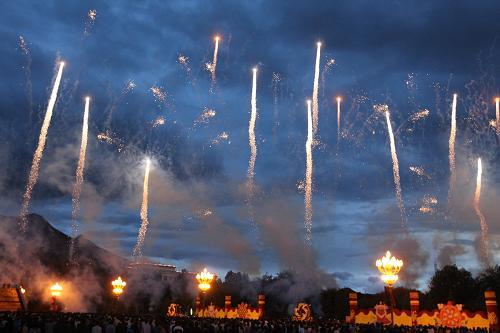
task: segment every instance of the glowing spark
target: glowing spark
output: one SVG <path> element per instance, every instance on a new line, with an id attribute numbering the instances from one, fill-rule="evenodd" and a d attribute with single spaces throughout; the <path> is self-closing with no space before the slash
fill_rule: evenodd
<path id="1" fill-rule="evenodd" d="M 496 106 L 496 132 L 500 137 L 500 98 L 496 98 L 495 100 Z"/>
<path id="2" fill-rule="evenodd" d="M 60 61 L 59 68 L 54 84 L 48 104 L 44 120 L 42 125 L 36 150 L 34 153 L 32 164 L 29 175 L 27 184 L 23 198 L 20 214 L 21 221 L 20 226 L 21 231 L 26 231 L 27 225 L 27 216 L 31 197 L 33 189 L 38 179 L 41 158 L 42 158 L 53 111 L 57 98 L 58 91 L 64 67 L 64 62 Z"/>
<path id="3" fill-rule="evenodd" d="M 425 177 L 426 178 L 431 179 L 431 178 L 425 171 L 422 167 L 414 166 L 410 166 L 409 169 L 416 174 L 421 177 Z"/>
<path id="4" fill-rule="evenodd" d="M 86 36 L 88 36 L 90 33 L 91 29 L 95 22 L 97 15 L 97 11 L 94 9 L 90 9 L 87 14 L 87 19 L 85 23 L 84 34 Z"/>
<path id="5" fill-rule="evenodd" d="M 76 171 L 76 177 L 75 182 L 72 193 L 72 228 L 70 248 L 69 259 L 70 257 L 70 262 L 74 262 L 74 252 L 75 242 L 78 232 L 78 218 L 80 207 L 80 199 L 82 188 L 84 176 L 84 170 L 88 137 L 88 126 L 89 108 L 90 98 L 86 97 L 85 101 L 85 105 L 83 121 L 82 132 L 81 144 L 78 163 Z"/>
<path id="6" fill-rule="evenodd" d="M 215 138 L 210 142 L 214 145 L 218 144 L 222 141 L 227 141 L 229 138 L 229 134 L 226 132 L 224 131 L 219 134 L 218 134 L 216 138 Z"/>
<path id="7" fill-rule="evenodd" d="M 23 36 L 19 36 L 19 46 L 24 54 L 27 55 L 29 54 L 29 49 L 27 45 Z"/>
<path id="8" fill-rule="evenodd" d="M 316 134 L 318 127 L 318 121 L 319 113 L 318 115 L 319 110 L 318 95 L 319 82 L 320 62 L 321 44 L 319 41 L 317 44 L 317 50 L 315 66 L 315 71 L 313 87 L 312 104 L 312 111 L 313 129 L 313 133 Z"/>
<path id="9" fill-rule="evenodd" d="M 194 126 L 198 125 L 202 123 L 208 123 L 208 121 L 216 115 L 216 111 L 212 109 L 205 107 L 202 114 L 195 120 L 194 125 Z"/>
<path id="10" fill-rule="evenodd" d="M 450 180 L 448 196 L 448 205 L 450 205 L 455 186 L 456 180 L 455 152 L 456 130 L 456 116 L 457 98 L 457 94 L 453 94 L 453 99 L 452 106 L 451 125 L 449 143 L 449 160 Z"/>
<path id="11" fill-rule="evenodd" d="M 313 135 L 313 126 L 311 106 L 311 102 L 310 100 L 307 101 L 308 133 L 306 144 L 306 170 L 305 177 L 306 181 L 305 188 L 305 196 L 304 200 L 305 204 L 305 224 L 306 236 L 305 236 L 307 245 L 310 245 L 311 241 L 312 232 L 312 217 L 313 213 L 312 208 L 312 187 L 313 165 L 312 148 L 312 144 L 314 140 Z"/>
<path id="12" fill-rule="evenodd" d="M 108 132 L 104 133 L 100 133 L 97 135 L 97 139 L 102 142 L 104 142 L 108 144 L 116 146 L 117 150 L 120 152 L 123 150 L 124 146 L 124 145 L 120 139 L 112 137 L 112 134 Z"/>
<path id="13" fill-rule="evenodd" d="M 337 125 L 338 129 L 337 138 L 341 137 L 340 136 L 341 120 L 341 97 L 337 97 L 336 99 L 337 103 Z"/>
<path id="14" fill-rule="evenodd" d="M 425 213 L 434 213 L 435 211 L 435 206 L 437 205 L 438 201 L 436 197 L 428 195 L 425 195 L 423 199 L 422 200 L 422 205 L 419 209 L 420 212 Z"/>
<path id="15" fill-rule="evenodd" d="M 146 161 L 146 165 L 144 178 L 143 189 L 143 194 L 140 214 L 141 220 L 141 224 L 137 239 L 137 241 L 133 251 L 133 256 L 137 261 L 142 255 L 142 250 L 149 222 L 148 219 L 148 187 L 150 167 L 151 162 L 149 158 Z"/>
<path id="16" fill-rule="evenodd" d="M 253 224 L 253 210 L 251 206 L 254 194 L 254 173 L 255 165 L 257 154 L 257 148 L 255 136 L 255 126 L 257 115 L 256 93 L 257 91 L 257 69 L 255 66 L 253 69 L 252 93 L 251 102 L 251 116 L 249 122 L 248 135 L 249 133 L 249 143 L 251 154 L 250 154 L 248 170 L 247 175 L 247 188 L 248 202 L 250 206 L 250 213 L 252 222 Z"/>
<path id="17" fill-rule="evenodd" d="M 219 38 L 218 34 L 214 39 L 215 43 L 213 56 L 213 60 L 211 64 L 209 69 L 211 73 L 211 91 L 213 94 L 214 87 L 215 89 L 216 77 L 216 70 L 218 53 L 220 36 Z"/>
<path id="18" fill-rule="evenodd" d="M 134 81 L 130 79 L 131 80 L 128 80 L 123 91 L 124 95 L 125 94 L 133 90 L 136 86 L 135 82 Z"/>
<path id="19" fill-rule="evenodd" d="M 390 147 L 392 159 L 394 181 L 395 185 L 396 195 L 401 214 L 402 220 L 402 227 L 406 229 L 406 217 L 404 204 L 402 194 L 401 186 L 400 182 L 399 165 L 396 149 L 393 131 L 390 116 L 389 110 L 387 105 L 382 105 L 378 106 L 384 109 L 388 130 L 389 137 L 390 141 Z"/>
<path id="20" fill-rule="evenodd" d="M 161 87 L 157 86 L 152 86 L 150 89 L 150 90 L 153 94 L 156 102 L 161 102 L 161 103 L 165 102 L 166 98 L 166 93 Z"/>
<path id="21" fill-rule="evenodd" d="M 411 122 L 415 122 L 422 119 L 426 118 L 429 115 L 430 111 L 426 109 L 423 109 L 411 115 L 410 120 Z"/>
<path id="22" fill-rule="evenodd" d="M 166 121 L 164 117 L 162 116 L 160 116 L 154 120 L 153 123 L 152 127 L 154 128 L 164 125 Z"/>
<path id="23" fill-rule="evenodd" d="M 476 187 L 473 205 L 476 213 L 480 221 L 481 233 L 481 241 L 482 239 L 481 247 L 482 255 L 485 262 L 489 264 L 489 251 L 488 230 L 488 226 L 485 217 L 482 212 L 480 207 L 481 187 L 482 169 L 482 165 L 481 158 L 478 158 L 477 167 L 478 165 L 477 174 Z"/>

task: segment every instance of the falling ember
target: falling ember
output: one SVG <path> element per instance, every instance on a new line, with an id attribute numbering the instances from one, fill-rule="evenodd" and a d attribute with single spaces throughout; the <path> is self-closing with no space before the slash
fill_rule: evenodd
<path id="1" fill-rule="evenodd" d="M 457 98 L 457 94 L 453 94 L 453 99 L 452 106 L 451 125 L 449 143 L 449 160 L 450 180 L 448 196 L 448 205 L 450 205 L 455 186 L 456 179 L 455 152 L 456 130 L 456 116 Z"/>
<path id="2" fill-rule="evenodd" d="M 482 212 L 480 207 L 481 187 L 482 169 L 482 165 L 481 158 L 478 158 L 478 163 L 476 187 L 473 205 L 476 213 L 480 221 L 481 233 L 481 250 L 483 258 L 486 263 L 489 263 L 489 257 L 488 226 L 485 217 Z"/>
<path id="3" fill-rule="evenodd" d="M 214 145 L 218 144 L 222 141 L 228 141 L 230 145 L 231 142 L 227 140 L 229 140 L 229 134 L 225 131 L 224 131 L 219 134 L 213 139 L 211 140 L 211 144 Z"/>
<path id="4" fill-rule="evenodd" d="M 427 195 L 426 194 L 422 200 L 422 205 L 419 209 L 420 212 L 425 213 L 435 213 L 436 209 L 436 206 L 438 202 L 437 198 L 433 196 Z"/>
<path id="5" fill-rule="evenodd" d="M 24 54 L 27 55 L 29 54 L 29 49 L 25 40 L 23 36 L 19 36 L 19 46 Z"/>
<path id="6" fill-rule="evenodd" d="M 496 106 L 496 132 L 500 137 L 500 98 L 497 97 L 495 100 Z"/>
<path id="7" fill-rule="evenodd" d="M 404 204 L 402 194 L 401 186 L 400 182 L 399 165 L 396 149 L 393 131 L 390 116 L 389 110 L 387 105 L 380 105 L 379 108 L 384 109 L 384 114 L 385 114 L 390 142 L 390 147 L 392 159 L 393 168 L 393 172 L 396 194 L 397 199 L 401 214 L 402 222 L 402 227 L 406 229 L 406 217 Z"/>
<path id="8" fill-rule="evenodd" d="M 160 116 L 154 120 L 152 126 L 154 128 L 161 126 L 163 126 L 164 125 L 166 121 L 164 117 L 162 116 Z"/>
<path id="9" fill-rule="evenodd" d="M 72 225 L 71 238 L 69 258 L 70 258 L 70 262 L 74 262 L 74 252 L 75 242 L 78 232 L 78 218 L 80 207 L 80 198 L 82 189 L 84 174 L 84 170 L 87 146 L 88 136 L 88 126 L 89 108 L 90 98 L 86 97 L 85 101 L 85 105 L 83 121 L 81 145 L 80 150 L 78 163 L 76 171 L 76 178 L 72 193 Z"/>
<path id="10" fill-rule="evenodd" d="M 34 153 L 32 164 L 29 175 L 27 184 L 23 198 L 20 214 L 21 221 L 20 222 L 20 228 L 22 232 L 26 231 L 27 225 L 27 218 L 28 210 L 33 189 L 38 179 L 41 158 L 42 158 L 53 111 L 57 98 L 58 91 L 64 67 L 64 62 L 59 62 L 59 68 L 57 74 L 48 104 L 44 120 L 42 125 L 36 150 Z"/>
<path id="11" fill-rule="evenodd" d="M 161 87 L 157 86 L 152 86 L 150 89 L 154 96 L 156 102 L 161 102 L 161 103 L 165 102 L 166 98 L 166 93 Z"/>
<path id="12" fill-rule="evenodd" d="M 216 116 L 216 111 L 212 109 L 205 107 L 202 114 L 195 120 L 194 125 L 195 126 L 204 123 L 208 123 L 209 119 L 210 119 Z"/>
<path id="13" fill-rule="evenodd" d="M 86 19 L 84 31 L 84 35 L 87 36 L 89 35 L 94 24 L 97 16 L 97 11 L 94 9 L 90 9 L 87 14 L 87 19 Z"/>
<path id="14" fill-rule="evenodd" d="M 142 250 L 147 230 L 149 222 L 148 219 L 148 189 L 150 166 L 151 162 L 149 158 L 146 161 L 146 165 L 144 178 L 143 189 L 143 194 L 140 214 L 141 220 L 141 224 L 137 239 L 137 241 L 133 251 L 133 256 L 137 261 L 142 255 Z"/>
<path id="15" fill-rule="evenodd" d="M 210 66 L 211 78 L 211 87 L 210 91 L 213 93 L 215 87 L 216 79 L 216 68 L 217 64 L 218 52 L 220 36 L 216 35 L 214 39 L 215 43 L 213 56 L 213 60 Z"/>
<path id="16" fill-rule="evenodd" d="M 318 125 L 318 116 L 319 109 L 318 96 L 319 80 L 320 64 L 321 42 L 317 42 L 317 50 L 315 66 L 315 70 L 313 87 L 312 104 L 312 113 L 313 127 L 313 131 L 314 135 L 317 131 Z"/>
<path id="17" fill-rule="evenodd" d="M 417 175 L 421 177 L 424 177 L 428 179 L 432 179 L 431 178 L 425 171 L 422 167 L 414 166 L 410 166 L 409 169 Z"/>
<path id="18" fill-rule="evenodd" d="M 341 118 L 341 97 L 337 97 L 336 99 L 337 103 L 337 125 L 338 129 L 337 136 L 338 140 L 340 138 Z"/>
<path id="19" fill-rule="evenodd" d="M 425 118 L 429 115 L 430 111 L 426 109 L 425 109 L 418 111 L 411 115 L 410 120 L 412 122 L 414 122 Z"/>
<path id="20" fill-rule="evenodd" d="M 123 91 L 124 95 L 125 94 L 131 91 L 136 87 L 136 83 L 132 80 L 130 80 L 132 79 L 128 80 Z"/>
<path id="21" fill-rule="evenodd" d="M 251 115 L 249 123 L 249 127 L 248 131 L 249 135 L 250 156 L 248 169 L 247 176 L 247 192 L 248 204 L 251 206 L 254 194 L 254 173 L 255 165 L 257 154 L 257 149 L 255 135 L 255 126 L 257 115 L 256 93 L 257 89 L 257 69 L 255 66 L 252 71 L 253 71 L 252 89 L 251 102 Z M 250 213 L 253 224 L 253 212 L 250 208 Z"/>
<path id="22" fill-rule="evenodd" d="M 312 188 L 313 166 L 312 148 L 312 144 L 314 140 L 313 135 L 312 115 L 311 106 L 311 101 L 308 99 L 307 104 L 308 134 L 306 144 L 306 169 L 305 178 L 306 182 L 305 187 L 305 196 L 304 200 L 305 206 L 305 221 L 304 221 L 306 233 L 306 242 L 309 246 L 311 244 L 312 218 L 313 213 L 312 208 Z"/>

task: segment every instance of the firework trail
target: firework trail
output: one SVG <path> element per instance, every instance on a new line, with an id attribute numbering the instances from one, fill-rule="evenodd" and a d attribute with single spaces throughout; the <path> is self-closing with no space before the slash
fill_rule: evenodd
<path id="1" fill-rule="evenodd" d="M 337 136 L 337 142 L 338 142 L 340 138 L 341 128 L 341 97 L 337 97 L 336 99 L 337 103 L 337 129 L 338 127 Z"/>
<path id="2" fill-rule="evenodd" d="M 402 221 L 402 227 L 406 229 L 406 215 L 405 210 L 400 181 L 399 164 L 398 158 L 396 150 L 395 142 L 390 116 L 389 110 L 387 105 L 378 106 L 383 109 L 386 119 L 389 137 L 393 168 L 393 172 L 396 194 L 397 200 L 401 215 Z"/>
<path id="3" fill-rule="evenodd" d="M 153 94 L 154 98 L 157 103 L 165 103 L 167 94 L 160 86 L 152 86 L 150 89 L 150 90 Z"/>
<path id="4" fill-rule="evenodd" d="M 133 251 L 133 256 L 136 261 L 142 256 L 142 250 L 147 230 L 149 222 L 148 219 L 148 194 L 150 166 L 151 162 L 149 158 L 146 161 L 146 165 L 144 178 L 143 189 L 143 194 L 140 214 L 141 220 L 141 224 L 137 239 L 137 241 Z"/>
<path id="5" fill-rule="evenodd" d="M 217 34 L 214 39 L 215 43 L 212 63 L 210 64 L 211 80 L 211 85 L 210 92 L 213 93 L 215 88 L 216 80 L 216 70 L 218 54 L 219 44 L 220 37 Z"/>
<path id="6" fill-rule="evenodd" d="M 30 51 L 26 42 L 23 36 L 19 36 L 19 46 L 22 52 L 26 58 L 26 64 L 24 68 L 25 72 L 26 80 L 26 93 L 28 101 L 29 113 L 29 119 L 31 124 L 33 104 L 32 91 L 31 72 L 31 68 L 32 60 Z"/>
<path id="7" fill-rule="evenodd" d="M 495 100 L 496 106 L 496 132 L 500 137 L 500 98 L 496 98 Z"/>
<path id="8" fill-rule="evenodd" d="M 126 95 L 132 91 L 133 91 L 136 86 L 136 83 L 131 79 L 129 79 L 125 84 L 119 97 L 115 97 L 113 96 L 112 95 L 110 104 L 109 104 L 104 112 L 109 114 L 108 115 L 105 124 L 106 129 L 110 132 L 111 127 L 111 123 L 113 114 L 117 107 L 125 97 Z"/>
<path id="9" fill-rule="evenodd" d="M 313 130 L 313 134 L 316 134 L 318 127 L 318 114 L 319 110 L 318 97 L 319 79 L 320 69 L 320 60 L 321 46 L 321 42 L 317 42 L 317 50 L 315 66 L 315 71 L 313 87 L 312 104 L 312 110 Z"/>
<path id="10" fill-rule="evenodd" d="M 428 178 L 426 179 L 431 179 L 430 175 L 429 175 L 425 172 L 424 168 L 416 166 L 410 166 L 409 169 L 417 175 L 421 177 Z"/>
<path id="11" fill-rule="evenodd" d="M 257 148 L 255 134 L 255 126 L 257 115 L 256 93 L 257 89 L 257 69 L 255 66 L 252 71 L 253 71 L 252 89 L 251 102 L 251 115 L 249 123 L 249 127 L 248 131 L 249 135 L 249 143 L 251 155 L 250 154 L 247 176 L 247 201 L 250 208 L 250 217 L 253 224 L 254 222 L 253 209 L 252 204 L 254 193 L 254 173 L 255 165 L 257 154 Z"/>
<path id="12" fill-rule="evenodd" d="M 312 208 L 312 186 L 313 168 L 312 145 L 314 140 L 313 137 L 312 112 L 311 109 L 311 100 L 308 100 L 307 103 L 308 134 L 306 144 L 306 166 L 305 181 L 306 179 L 305 188 L 305 196 L 304 200 L 305 206 L 305 221 L 304 221 L 306 233 L 305 237 L 306 241 L 306 244 L 311 245 L 312 227 L 312 217 L 313 213 Z"/>
<path id="13" fill-rule="evenodd" d="M 455 186 L 456 180 L 455 152 L 456 130 L 456 116 L 457 98 L 457 94 L 453 94 L 452 110 L 451 121 L 451 125 L 449 143 L 449 161 L 450 179 L 448 197 L 448 206 L 450 206 Z"/>
<path id="14" fill-rule="evenodd" d="M 433 196 L 427 195 L 426 194 L 422 200 L 422 204 L 420 208 L 419 209 L 420 212 L 425 214 L 430 213 L 435 213 L 436 209 L 435 208 L 438 202 L 437 198 Z"/>
<path id="15" fill-rule="evenodd" d="M 473 205 L 476 213 L 480 221 L 481 233 L 481 254 L 483 258 L 484 262 L 489 263 L 489 255 L 488 232 L 488 226 L 485 217 L 482 212 L 480 208 L 481 187 L 482 169 L 482 165 L 481 158 L 478 158 L 477 166 L 478 164 L 477 174 L 476 187 Z"/>
<path id="16" fill-rule="evenodd" d="M 273 102 L 274 111 L 273 118 L 273 136 L 276 136 L 278 127 L 279 127 L 279 118 L 278 99 L 278 95 L 280 91 L 281 77 L 279 73 L 273 71 L 272 80 Z"/>
<path id="17" fill-rule="evenodd" d="M 157 117 L 152 123 L 152 127 L 154 128 L 159 127 L 164 125 L 166 121 L 165 117 L 161 116 Z"/>
<path id="18" fill-rule="evenodd" d="M 71 238 L 69 258 L 71 263 L 74 263 L 75 257 L 74 259 L 75 242 L 78 232 L 78 217 L 80 209 L 80 198 L 82 190 L 83 181 L 84 175 L 84 170 L 87 146 L 88 136 L 88 126 L 89 108 L 90 98 L 86 97 L 85 101 L 85 105 L 83 121 L 82 132 L 81 144 L 78 163 L 76 171 L 76 177 L 72 193 L 72 223 Z"/>
<path id="19" fill-rule="evenodd" d="M 209 122 L 210 119 L 216 116 L 216 111 L 210 108 L 206 107 L 203 110 L 202 114 L 194 121 L 193 127 L 195 127 L 201 124 L 205 124 Z"/>
<path id="20" fill-rule="evenodd" d="M 231 142 L 229 140 L 229 134 L 225 131 L 224 131 L 219 134 L 213 139 L 212 138 L 210 148 L 212 145 L 216 145 L 223 141 L 227 141 L 230 145 Z"/>
<path id="21" fill-rule="evenodd" d="M 94 9 L 90 9 L 87 14 L 87 17 L 85 23 L 84 32 L 84 36 L 89 36 L 91 32 L 93 26 L 95 22 L 97 15 L 97 11 Z"/>
<path id="22" fill-rule="evenodd" d="M 54 107 L 57 99 L 58 90 L 60 84 L 64 66 L 64 62 L 59 62 L 59 67 L 50 97 L 45 116 L 40 133 L 37 147 L 34 153 L 32 164 L 29 175 L 28 180 L 22 202 L 20 213 L 20 228 L 22 232 L 26 231 L 27 225 L 27 216 L 31 197 L 33 189 L 38 179 L 41 158 L 42 158 L 46 142 L 48 131 L 50 124 Z"/>

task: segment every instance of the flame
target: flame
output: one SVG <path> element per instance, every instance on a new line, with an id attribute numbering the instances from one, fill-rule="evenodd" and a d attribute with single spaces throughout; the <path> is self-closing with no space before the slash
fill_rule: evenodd
<path id="1" fill-rule="evenodd" d="M 63 289 L 63 288 L 57 281 L 55 284 L 50 287 L 51 294 L 53 297 L 57 297 L 61 296 Z"/>
<path id="2" fill-rule="evenodd" d="M 27 216 L 32 193 L 35 185 L 38 179 L 40 164 L 43 154 L 46 142 L 48 131 L 57 97 L 59 87 L 65 63 L 62 60 L 59 64 L 59 68 L 53 87 L 48 104 L 45 116 L 40 133 L 37 147 L 34 153 L 32 164 L 29 175 L 27 184 L 23 198 L 20 214 L 21 221 L 20 226 L 21 231 L 26 231 L 27 225 Z"/>

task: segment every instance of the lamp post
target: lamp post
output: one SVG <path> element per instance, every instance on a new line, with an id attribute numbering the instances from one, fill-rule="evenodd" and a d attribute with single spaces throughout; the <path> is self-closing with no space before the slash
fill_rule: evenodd
<path id="1" fill-rule="evenodd" d="M 211 273 L 206 269 L 208 268 L 204 268 L 202 272 L 201 272 L 196 275 L 196 279 L 198 283 L 198 287 L 201 292 L 202 295 L 207 293 L 207 292 L 211 287 L 212 282 L 215 278 L 215 274 Z M 203 303 L 205 303 L 205 297 L 203 297 Z M 203 304 L 204 308 L 205 304 Z"/>
<path id="2" fill-rule="evenodd" d="M 61 296 L 63 289 L 63 288 L 57 281 L 55 284 L 50 287 L 51 295 L 51 301 L 50 310 L 56 312 L 54 311 L 58 311 L 57 300 L 57 298 Z"/>
<path id="3" fill-rule="evenodd" d="M 403 265 L 403 261 L 391 255 L 390 251 L 387 251 L 385 256 L 381 258 L 376 261 L 376 266 L 381 274 L 381 279 L 386 286 L 385 287 L 386 294 L 390 300 L 391 308 L 391 324 L 394 324 L 394 318 L 393 311 L 395 303 L 393 292 L 393 286 L 398 280 L 398 275 Z"/>

